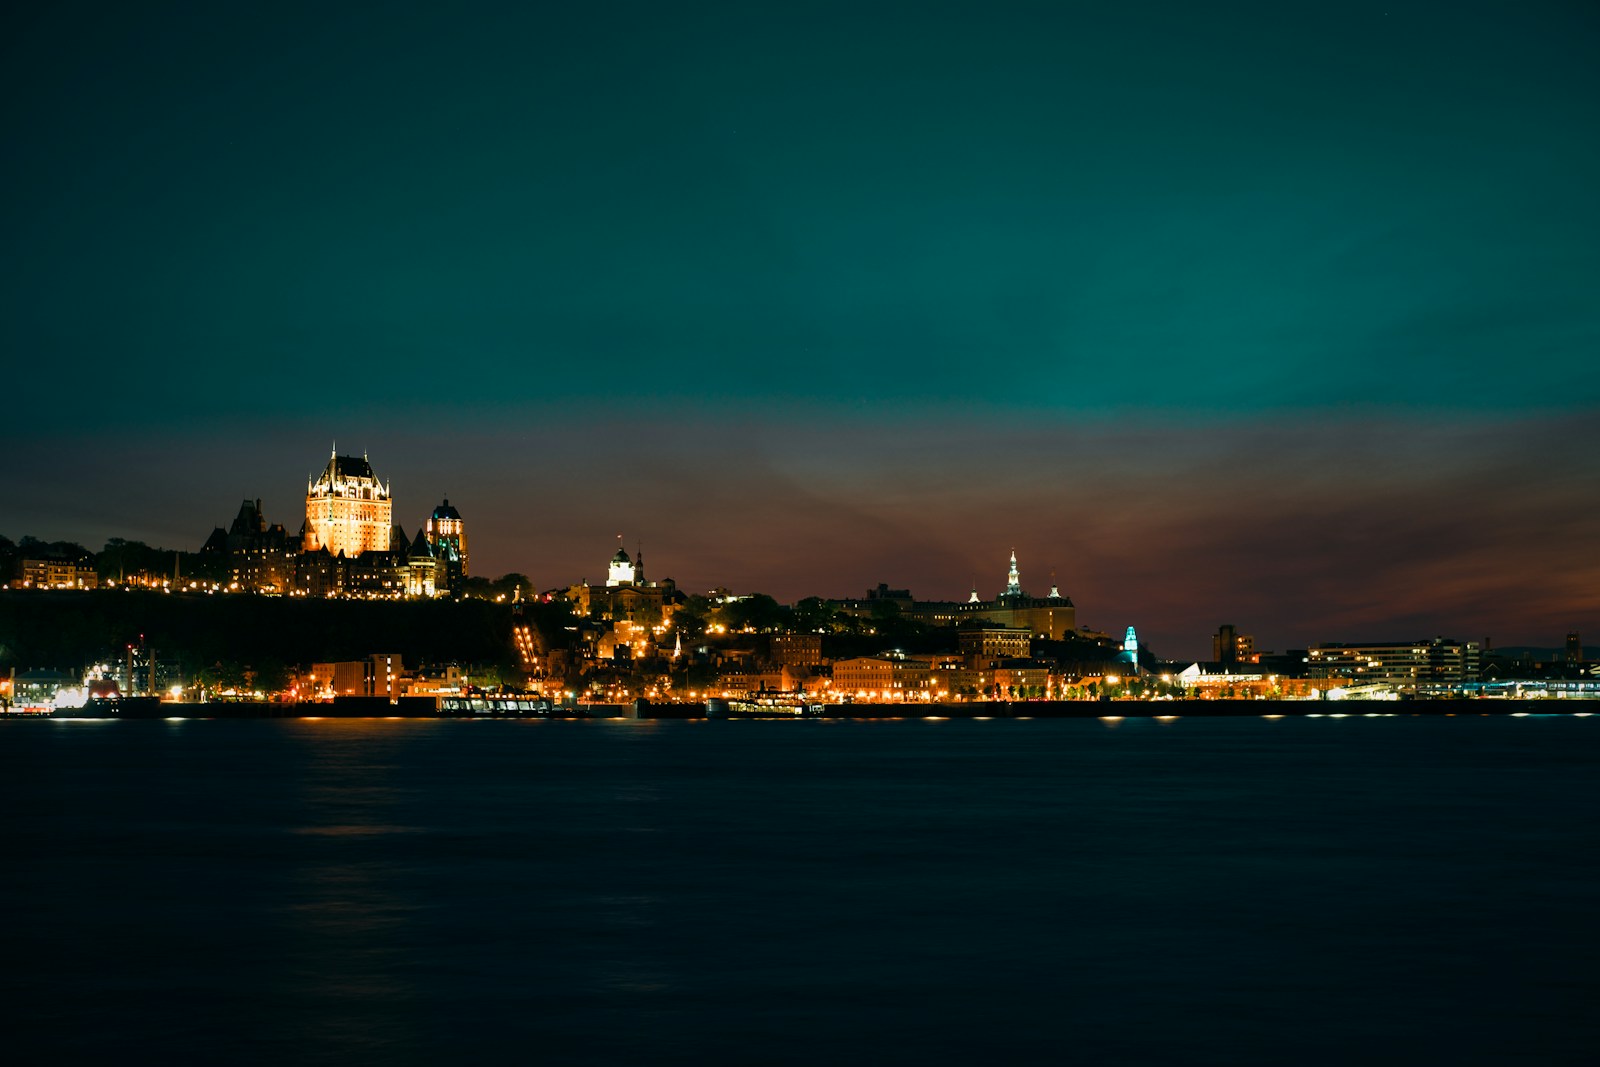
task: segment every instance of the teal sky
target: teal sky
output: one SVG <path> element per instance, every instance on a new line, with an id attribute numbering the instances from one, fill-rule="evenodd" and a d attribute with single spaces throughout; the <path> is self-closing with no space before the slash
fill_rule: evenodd
<path id="1" fill-rule="evenodd" d="M 1081 586 L 1107 548 L 1040 505 L 1110 479 L 1170 500 L 1191 457 L 1220 448 L 1243 485 L 1260 485 L 1257 443 L 1304 458 L 1296 491 L 1349 496 L 1338 451 L 1379 422 L 1426 455 L 1439 434 L 1464 442 L 1443 468 L 1402 463 L 1382 476 L 1422 491 L 1474 469 L 1518 471 L 1542 485 L 1552 464 L 1551 506 L 1593 511 L 1600 312 L 1600 8 L 1573 3 L 1358 3 L 354 5 L 40 5 L 1 33 L 0 340 L 15 397 L 70 396 L 73 448 L 147 448 L 153 461 L 205 485 L 164 510 L 136 492 L 124 512 L 86 517 L 47 482 L 57 429 L 11 441 L 0 533 L 101 539 L 135 529 L 196 542 L 250 494 L 294 527 L 296 482 L 335 437 L 415 464 L 389 473 L 476 507 L 486 562 L 555 584 L 575 579 L 621 524 L 685 542 L 680 574 L 731 569 L 778 593 L 855 592 L 833 556 L 802 567 L 729 565 L 718 533 L 765 510 L 754 474 L 739 512 L 628 513 L 666 482 L 690 493 L 711 475 L 686 438 L 760 425 L 766 452 L 826 503 L 938 467 L 939 508 L 957 498 L 1019 517 L 974 559 L 1032 540 Z M 879 512 L 836 527 L 880 579 L 942 595 L 965 592 L 973 564 L 939 550 L 900 575 Z M 488 489 L 475 501 L 449 488 L 477 479 L 535 500 L 558 485 L 604 492 L 567 505 L 598 528 L 543 534 Z M 992 478 L 1028 431 L 1051 437 L 1051 462 L 996 501 Z M 1106 582 L 1105 629 L 1127 615 L 1173 611 L 1149 584 Z M 1546 590 L 1538 611 L 1579 625 L 1597 602 L 1590 571 L 1565 601 Z M 82 498 L 112 500 L 130 475 L 111 461 L 78 472 Z M 1454 620 L 1385 608 L 1376 588 L 1367 627 Z M 1503 426 L 1568 427 L 1546 458 Z M 1270 505 L 1227 518 L 1242 536 L 1276 528 Z M 954 545 L 963 526 L 960 507 L 926 536 Z M 1331 565 L 1277 545 L 1307 575 Z M 1497 547 L 1534 567 L 1524 544 Z"/>

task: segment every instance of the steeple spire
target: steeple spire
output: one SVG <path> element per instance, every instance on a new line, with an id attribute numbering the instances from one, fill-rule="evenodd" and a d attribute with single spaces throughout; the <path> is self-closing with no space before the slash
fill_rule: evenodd
<path id="1" fill-rule="evenodd" d="M 1021 595 L 1020 578 L 1016 553 L 1014 548 L 1011 553 L 1006 592 L 1007 595 Z"/>

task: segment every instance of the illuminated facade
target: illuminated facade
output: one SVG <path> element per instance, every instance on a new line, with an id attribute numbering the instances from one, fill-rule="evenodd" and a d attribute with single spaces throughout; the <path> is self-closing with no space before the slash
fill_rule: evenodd
<path id="1" fill-rule="evenodd" d="M 1233 624 L 1222 624 L 1213 638 L 1213 661 L 1224 664 L 1247 663 L 1258 662 L 1259 658 L 1256 653 L 1252 636 L 1240 633 Z"/>
<path id="2" fill-rule="evenodd" d="M 1428 682 L 1463 682 L 1477 680 L 1480 666 L 1480 646 L 1475 642 L 1459 642 L 1442 638 L 1401 643 L 1345 644 L 1325 643 L 1311 646 L 1308 652 L 1309 675 L 1314 678 L 1339 678 L 1354 683 L 1383 683 L 1405 688 Z"/>
<path id="3" fill-rule="evenodd" d="M 376 478 L 366 457 L 339 456 L 335 450 L 320 476 L 308 484 L 304 547 L 307 552 L 325 550 L 334 557 L 341 555 L 352 558 L 366 552 L 390 550 L 392 539 L 392 502 L 389 486 Z"/>
<path id="4" fill-rule="evenodd" d="M 617 552 L 610 560 L 606 584 L 609 589 L 621 586 L 642 585 L 645 581 L 644 576 L 641 550 L 636 561 L 630 559 L 624 548 L 619 545 Z"/>
<path id="5" fill-rule="evenodd" d="M 401 695 L 405 674 L 402 658 L 399 654 L 374 654 L 362 660 L 313 664 L 310 675 L 304 679 L 305 689 L 312 699 L 331 699 L 337 697 L 386 697 L 393 703 Z"/>
<path id="6" fill-rule="evenodd" d="M 933 671 L 931 662 L 895 654 L 838 659 L 834 664 L 832 690 L 838 695 L 865 701 L 886 701 L 920 697 L 932 691 Z"/>
<path id="7" fill-rule="evenodd" d="M 55 558 L 24 558 L 17 563 L 17 581 L 22 587 L 46 589 L 92 589 L 98 586 L 98 577 L 92 559 L 78 560 Z"/>
<path id="8" fill-rule="evenodd" d="M 1031 597 L 1022 589 L 1017 558 L 1014 550 L 1010 558 L 1005 590 L 990 602 L 971 600 L 955 607 L 955 617 L 962 622 L 981 619 L 1002 627 L 1026 629 L 1033 637 L 1060 641 L 1073 633 L 1076 626 L 1075 607 L 1070 598 L 1063 596 L 1054 584 L 1048 597 Z"/>
<path id="9" fill-rule="evenodd" d="M 1129 625 L 1126 629 L 1122 650 L 1117 659 L 1129 665 L 1136 674 L 1140 671 L 1139 660 L 1139 642 L 1134 625 Z"/>
<path id="10" fill-rule="evenodd" d="M 425 526 L 426 539 L 432 550 L 433 557 L 439 562 L 447 573 L 450 585 L 459 585 L 461 579 L 469 574 L 469 557 L 467 535 L 464 523 L 457 509 L 445 498 L 441 504 L 435 508 Z"/>
<path id="11" fill-rule="evenodd" d="M 604 586 L 591 586 L 586 580 L 567 589 L 566 596 L 579 616 L 616 621 L 625 621 L 654 627 L 668 620 L 684 599 L 671 579 L 648 581 L 645 577 L 641 552 L 632 558 L 620 546 L 608 563 L 607 579 Z"/>
<path id="12" fill-rule="evenodd" d="M 1027 628 L 980 627 L 961 630 L 958 635 L 959 648 L 964 655 L 985 659 L 1006 658 L 1026 658 L 1030 653 L 1032 633 Z"/>

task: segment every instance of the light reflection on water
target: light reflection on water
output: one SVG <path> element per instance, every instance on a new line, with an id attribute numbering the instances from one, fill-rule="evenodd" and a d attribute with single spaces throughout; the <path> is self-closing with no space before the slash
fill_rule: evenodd
<path id="1" fill-rule="evenodd" d="M 1045 1062 L 1328 1063 L 1513 1062 L 1536 1046 L 1546 1062 L 1577 1061 L 1600 1037 L 1591 1004 L 1600 927 L 1594 908 L 1600 765 L 1595 722 L 1573 718 L 1368 718 L 1316 719 L 788 723 L 444 723 L 401 721 L 113 723 L 111 729 L 8 728 L 0 748 L 9 879 L 0 880 L 14 962 L 0 988 L 18 1021 L 10 1046 L 93 1060 L 123 1048 L 190 1062 L 201 1048 L 231 1062 L 428 1062 L 538 1057 L 563 1062 Z"/>
<path id="2" fill-rule="evenodd" d="M 276 998 L 300 1008 L 286 1012 L 281 1038 L 291 1046 L 320 1048 L 332 1059 L 398 1055 L 421 1043 L 413 1012 L 404 1009 L 425 998 L 408 965 L 408 950 L 424 906 L 415 897 L 410 877 L 387 851 L 372 854 L 366 846 L 394 836 L 430 834 L 430 826 L 391 821 L 406 808 L 408 788 L 397 759 L 384 753 L 390 745 L 363 723 L 333 722 L 293 734 L 300 747 L 296 825 L 287 825 L 288 834 L 327 840 L 294 854 L 299 861 L 282 872 L 283 898 L 274 913 L 292 962 L 280 973 Z"/>

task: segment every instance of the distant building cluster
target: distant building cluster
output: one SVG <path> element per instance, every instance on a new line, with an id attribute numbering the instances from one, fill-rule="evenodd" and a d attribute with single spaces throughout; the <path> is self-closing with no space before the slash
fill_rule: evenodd
<path id="1" fill-rule="evenodd" d="M 1589 661 L 1577 632 L 1569 634 L 1558 659 L 1538 663 L 1491 653 L 1486 644 L 1437 637 L 1399 642 L 1327 642 L 1281 652 L 1262 650 L 1254 637 L 1228 622 L 1213 633 L 1209 661 L 1162 660 L 1145 648 L 1130 624 L 1119 638 L 1078 625 L 1077 608 L 1051 575 L 1048 595 L 1026 592 L 1016 551 L 1010 553 L 1003 584 L 987 599 L 974 587 L 965 601 L 923 600 L 883 582 L 856 598 L 809 598 L 788 607 L 758 594 L 686 593 L 670 578 L 647 578 L 643 547 L 628 551 L 620 537 L 600 580 L 584 579 L 537 594 L 517 583 L 505 649 L 506 671 L 477 671 L 498 686 L 562 700 L 796 699 L 821 702 L 924 703 L 967 700 L 1376 697 L 1487 694 L 1534 680 L 1560 686 L 1600 686 L 1600 666 Z M 477 594 L 494 585 L 471 577 L 468 529 L 459 509 L 446 498 L 410 533 L 396 521 L 393 490 L 366 458 L 333 451 L 306 486 L 304 518 L 297 532 L 269 521 L 260 498 L 244 499 L 230 525 L 214 529 L 197 554 L 175 553 L 113 538 L 99 555 L 72 544 L 0 540 L 0 575 L 9 572 L 11 589 L 88 590 L 100 587 L 327 598 L 420 599 Z M 283 690 L 294 699 L 463 697 L 472 687 L 468 665 L 436 664 L 407 670 L 398 655 L 380 652 L 352 662 L 297 664 Z M 70 693 L 179 694 L 194 681 L 179 675 L 173 657 L 161 661 L 141 638 L 107 662 L 74 674 L 43 671 L 3 677 L 7 706 L 63 686 Z"/>
<path id="2" fill-rule="evenodd" d="M 568 602 L 579 622 L 573 648 L 552 648 L 526 618 L 514 624 L 513 640 L 522 668 L 542 691 L 563 692 L 575 685 L 587 693 L 615 697 L 628 693 L 667 699 L 790 693 L 825 699 L 868 701 L 921 701 L 1004 696 L 1042 697 L 1059 692 L 1066 677 L 1050 660 L 1032 657 L 1033 642 L 1076 643 L 1078 656 L 1115 663 L 1116 649 L 1101 643 L 1103 636 L 1076 631 L 1073 603 L 1053 587 L 1048 597 L 1032 598 L 1021 587 L 1016 556 L 1012 554 L 1006 587 L 992 599 L 928 603 L 882 584 L 859 600 L 819 601 L 823 616 L 805 620 L 756 617 L 756 599 L 718 590 L 703 598 L 685 596 L 671 579 L 646 579 L 642 550 L 631 555 L 620 545 L 607 564 L 605 584 L 579 583 L 544 596 Z M 951 652 L 913 654 L 894 649 L 853 655 L 828 654 L 827 647 L 837 639 L 867 644 L 898 623 L 951 634 Z M 674 693 L 672 675 L 683 678 Z"/>
<path id="3" fill-rule="evenodd" d="M 469 573 L 468 537 L 460 512 L 445 498 L 412 536 L 394 522 L 391 486 L 377 477 L 367 457 L 339 455 L 335 449 L 320 474 L 307 482 L 304 520 L 299 533 L 291 536 L 282 524 L 268 524 L 260 500 L 245 500 L 229 528 L 216 527 L 201 549 L 202 557 L 220 562 L 227 591 L 290 595 L 388 598 L 440 596 L 457 587 Z"/>
<path id="4" fill-rule="evenodd" d="M 1012 551 L 1005 587 L 991 599 L 981 599 L 975 586 L 966 601 L 930 601 L 914 599 L 909 590 L 892 588 L 882 583 L 861 599 L 840 601 L 840 609 L 856 616 L 870 618 L 890 610 L 907 619 L 935 626 L 953 626 L 980 620 L 1007 627 L 1024 630 L 1042 639 L 1062 640 L 1076 631 L 1076 610 L 1071 598 L 1062 595 L 1054 581 L 1047 597 L 1033 597 L 1023 590 L 1017 557 Z"/>

